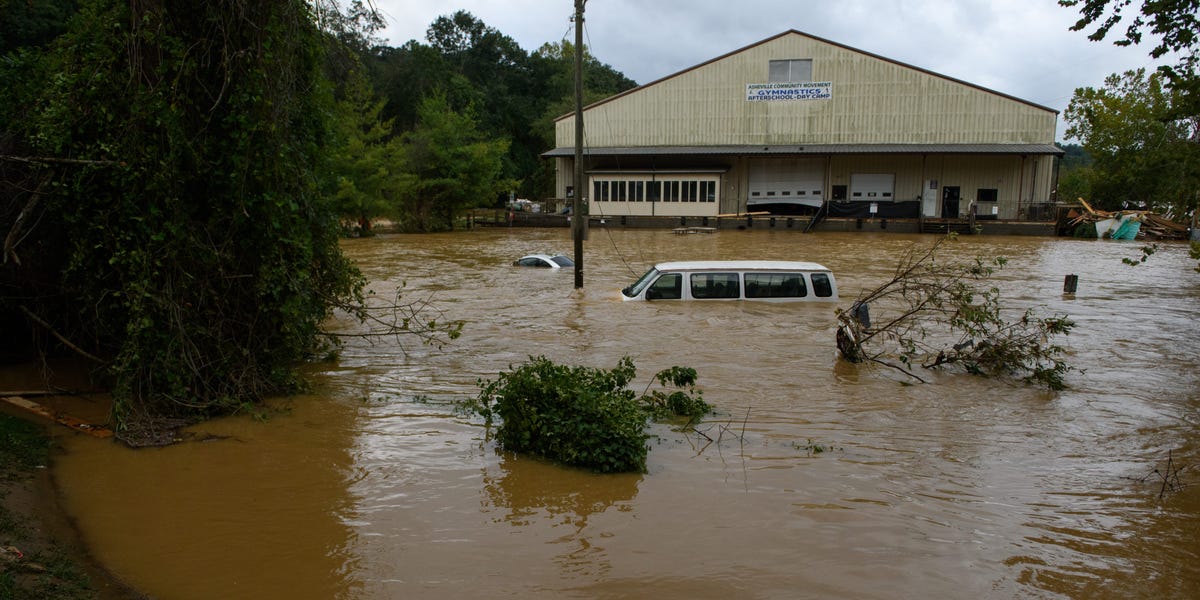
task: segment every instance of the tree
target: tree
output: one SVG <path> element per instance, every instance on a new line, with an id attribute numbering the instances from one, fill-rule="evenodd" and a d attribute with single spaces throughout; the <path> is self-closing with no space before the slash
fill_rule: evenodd
<path id="1" fill-rule="evenodd" d="M 192 419 L 233 410 L 271 394 L 296 389 L 296 366 L 320 347 L 320 325 L 335 305 L 361 297 L 362 276 L 339 252 L 336 212 L 319 187 L 330 143 L 333 100 L 321 68 L 328 38 L 317 28 L 310 3 L 303 0 L 218 0 L 214 2 L 89 0 L 46 53 L 19 55 L 0 70 L 0 139 L 5 140 L 5 258 L 0 289 L 0 315 L 28 315 L 30 336 L 50 334 L 95 359 L 111 383 L 118 434 L 131 443 L 153 442 L 162 417 Z"/>
<path id="2" fill-rule="evenodd" d="M 1176 88 L 1193 90 L 1196 83 L 1197 51 L 1200 46 L 1200 0 L 1142 0 L 1138 14 L 1132 16 L 1125 14 L 1125 10 L 1134 0 L 1059 0 L 1059 4 L 1066 7 L 1079 7 L 1081 18 L 1071 27 L 1071 31 L 1080 31 L 1096 26 L 1088 36 L 1091 41 L 1100 41 L 1106 39 L 1112 29 L 1129 17 L 1123 36 L 1112 43 L 1119 46 L 1140 45 L 1146 32 L 1159 37 L 1159 41 L 1150 51 L 1150 56 L 1157 59 L 1176 52 L 1179 56 L 1177 64 L 1161 67 L 1161 71 Z"/>
<path id="3" fill-rule="evenodd" d="M 77 0 L 40 0 L 33 2 L 26 0 L 0 0 L 0 56 L 17 49 L 27 47 L 44 47 L 66 30 L 67 19 L 79 8 Z"/>
<path id="4" fill-rule="evenodd" d="M 891 280 L 861 295 L 850 309 L 838 311 L 837 347 L 842 358 L 852 363 L 871 362 L 896 369 L 916 379 L 925 381 L 913 371 L 919 366 L 928 370 L 948 365 L 961 365 L 971 374 L 992 377 L 1019 374 L 1027 381 L 1042 384 L 1051 389 L 1061 389 L 1065 386 L 1064 377 L 1073 368 L 1062 358 L 1066 350 L 1051 341 L 1053 337 L 1068 334 L 1075 324 L 1064 316 L 1038 317 L 1029 309 L 1015 319 L 1007 319 L 1003 314 L 998 287 L 983 287 L 987 279 L 1007 262 L 1002 258 L 961 262 L 938 260 L 937 251 L 946 238 L 927 248 L 912 247 L 900 260 Z M 870 318 L 869 307 L 887 311 L 885 318 Z"/>
<path id="5" fill-rule="evenodd" d="M 410 184 L 404 193 L 401 205 L 404 228 L 415 231 L 428 231 L 453 228 L 453 219 L 464 209 L 488 204 L 499 192 L 512 188 L 512 182 L 502 177 L 502 158 L 509 147 L 507 140 L 490 140 L 479 130 L 473 111 L 457 112 L 451 109 L 443 95 L 435 95 L 425 99 L 419 107 L 417 128 L 403 136 L 405 168 Z"/>
<path id="6" fill-rule="evenodd" d="M 393 122 L 398 131 L 408 131 L 415 128 L 418 121 L 417 112 L 421 102 L 425 97 L 439 93 L 444 94 L 451 106 L 467 107 L 479 100 L 479 92 L 463 77 L 453 72 L 440 52 L 430 46 L 414 41 L 410 41 L 399 48 L 376 47 L 365 61 L 372 85 L 386 102 L 382 116 Z"/>
<path id="7" fill-rule="evenodd" d="M 536 133 L 536 145 L 543 150 L 554 148 L 556 141 L 555 120 L 574 111 L 574 44 L 564 41 L 560 43 L 547 43 L 537 50 L 532 57 L 535 77 L 544 93 L 541 110 L 527 130 Z M 635 87 L 636 83 L 606 64 L 601 63 L 585 49 L 583 59 L 583 103 L 589 104 Z M 540 160 L 535 171 L 527 176 L 527 183 L 523 189 L 530 195 L 542 197 L 553 195 L 555 183 L 555 169 L 552 162 Z"/>
<path id="8" fill-rule="evenodd" d="M 331 153 L 332 170 L 327 192 L 335 197 L 339 214 L 357 225 L 355 230 L 361 235 L 371 235 L 372 220 L 382 215 L 394 213 L 395 202 L 405 185 L 405 176 L 402 171 L 403 152 L 399 137 L 392 136 L 392 121 L 380 119 L 384 103 L 375 99 L 368 82 L 357 74 L 346 87 L 343 98 L 338 102 L 336 140 Z"/>
<path id="9" fill-rule="evenodd" d="M 1068 124 L 1067 137 L 1080 140 L 1094 162 L 1089 176 L 1090 199 L 1098 207 L 1111 210 L 1125 208 L 1148 209 L 1179 217 L 1190 214 L 1195 205 L 1197 192 L 1200 188 L 1200 116 L 1176 119 L 1178 105 L 1185 102 L 1182 91 L 1164 88 L 1162 75 L 1155 73 L 1148 76 L 1143 68 L 1106 78 L 1104 88 L 1079 88 L 1063 116 Z"/>
<path id="10" fill-rule="evenodd" d="M 1079 198 L 1092 198 L 1090 183 L 1092 175 L 1092 158 L 1079 144 L 1058 144 L 1064 153 L 1059 162 L 1059 172 L 1056 191 L 1059 202 L 1072 202 Z"/>
<path id="11" fill-rule="evenodd" d="M 1063 7 L 1079 7 L 1081 18 L 1071 27 L 1071 31 L 1082 31 L 1094 26 L 1094 30 L 1088 36 L 1091 41 L 1103 41 L 1117 25 L 1125 23 L 1124 36 L 1112 42 L 1120 47 L 1141 44 L 1145 32 L 1159 37 L 1159 41 L 1150 51 L 1150 56 L 1157 59 L 1176 52 L 1180 56 L 1176 64 L 1162 66 L 1159 70 L 1166 78 L 1170 87 L 1181 93 L 1184 101 L 1177 104 L 1172 118 L 1183 118 L 1200 114 L 1200 77 L 1196 70 L 1199 63 L 1197 52 L 1200 47 L 1200 0 L 1142 0 L 1137 15 L 1126 14 L 1125 10 L 1134 0 L 1058 0 Z"/>
<path id="12" fill-rule="evenodd" d="M 490 27 L 466 11 L 436 18 L 427 31 L 427 45 L 411 41 L 398 48 L 375 48 L 367 61 L 374 86 L 387 99 L 384 118 L 394 118 L 397 129 L 409 131 L 416 127 L 418 107 L 427 96 L 442 94 L 452 109 L 461 112 L 473 107 L 478 129 L 490 138 L 510 140 L 509 148 L 503 160 L 504 177 L 514 180 L 522 197 L 542 197 L 552 194 L 553 179 L 540 155 L 553 146 L 553 118 L 570 111 L 573 95 L 573 66 L 571 45 L 547 45 L 530 57 L 513 39 Z M 585 86 L 590 97 L 596 100 L 633 87 L 636 83 L 588 55 L 585 70 Z"/>

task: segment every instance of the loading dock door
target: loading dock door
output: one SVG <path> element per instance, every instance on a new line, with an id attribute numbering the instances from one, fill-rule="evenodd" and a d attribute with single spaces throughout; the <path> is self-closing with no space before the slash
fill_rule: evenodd
<path id="1" fill-rule="evenodd" d="M 769 205 L 790 204 L 817 207 L 822 204 L 824 184 L 824 159 L 771 159 L 752 161 L 749 166 L 749 195 L 747 206 L 752 211 L 756 205 Z"/>
<path id="2" fill-rule="evenodd" d="M 850 201 L 876 202 L 894 202 L 894 174 L 851 174 Z"/>

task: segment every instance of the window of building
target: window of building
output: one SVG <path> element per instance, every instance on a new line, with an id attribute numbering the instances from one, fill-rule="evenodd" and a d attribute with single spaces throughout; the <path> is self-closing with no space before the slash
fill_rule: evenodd
<path id="1" fill-rule="evenodd" d="M 662 181 L 623 179 L 592 179 L 593 199 L 602 202 L 717 202 L 718 190 L 718 181 L 714 179 L 679 179 Z"/>
<path id="2" fill-rule="evenodd" d="M 977 202 L 996 202 L 998 198 L 998 189 L 978 189 L 977 194 Z"/>
<path id="3" fill-rule="evenodd" d="M 669 182 L 664 182 L 664 201 L 673 202 L 680 202 L 681 190 L 680 181 L 671 181 Z"/>
<path id="4" fill-rule="evenodd" d="M 641 181 L 637 181 L 635 182 L 630 182 L 631 189 L 630 192 L 630 201 L 642 202 L 645 198 L 645 182 Z"/>
<path id="5" fill-rule="evenodd" d="M 812 59 L 794 59 L 790 60 L 769 60 L 769 83 L 803 83 L 812 81 Z"/>

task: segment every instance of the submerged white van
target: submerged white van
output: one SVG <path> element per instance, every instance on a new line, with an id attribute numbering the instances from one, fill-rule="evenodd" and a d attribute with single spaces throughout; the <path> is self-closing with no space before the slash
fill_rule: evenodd
<path id="1" fill-rule="evenodd" d="M 623 300 L 746 300 L 776 302 L 818 301 L 838 301 L 837 286 L 832 272 L 824 266 L 812 262 L 751 260 L 747 261 L 708 261 L 666 262 L 655 265 L 630 286 L 622 290 Z"/>

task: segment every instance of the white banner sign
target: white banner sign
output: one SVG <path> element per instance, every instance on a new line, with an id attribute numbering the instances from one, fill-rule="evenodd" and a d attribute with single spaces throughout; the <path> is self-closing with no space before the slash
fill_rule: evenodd
<path id="1" fill-rule="evenodd" d="M 782 83 L 748 84 L 746 89 L 747 101 L 793 101 L 830 99 L 832 95 L 832 82 L 805 82 L 803 83 Z"/>

